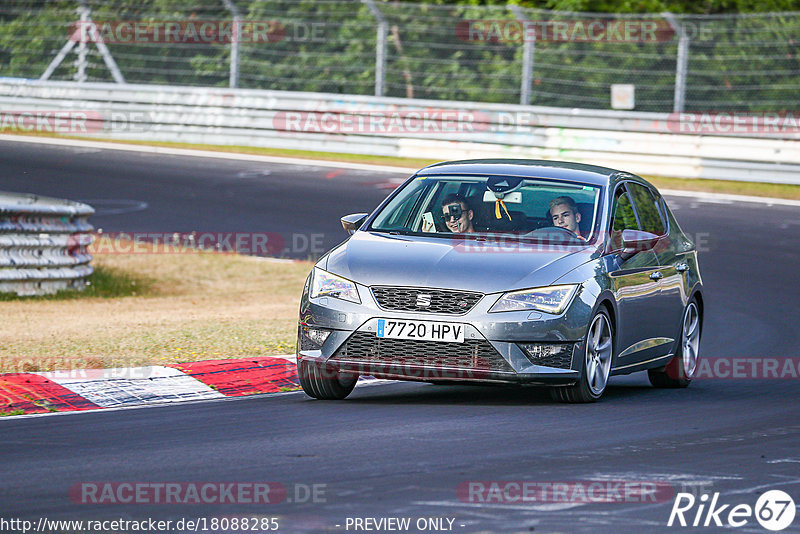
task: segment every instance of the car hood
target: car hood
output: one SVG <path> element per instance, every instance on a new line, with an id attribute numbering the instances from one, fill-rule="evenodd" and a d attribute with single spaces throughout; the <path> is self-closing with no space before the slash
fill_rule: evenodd
<path id="1" fill-rule="evenodd" d="M 421 236 L 404 236 L 360 231 L 330 252 L 321 266 L 330 272 L 368 286 L 382 285 L 445 288 L 491 293 L 549 285 L 590 258 L 596 247 L 563 246 L 557 247 L 538 244 L 497 243 Z"/>

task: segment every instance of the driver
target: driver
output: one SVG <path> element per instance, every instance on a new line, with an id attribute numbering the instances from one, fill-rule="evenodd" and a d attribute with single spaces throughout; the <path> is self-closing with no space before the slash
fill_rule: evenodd
<path id="1" fill-rule="evenodd" d="M 458 233 L 471 233 L 475 232 L 472 221 L 474 213 L 464 197 L 459 194 L 448 194 L 442 201 L 442 211 L 446 226 L 451 232 Z"/>
<path id="2" fill-rule="evenodd" d="M 564 228 L 572 232 L 582 239 L 586 239 L 581 233 L 579 225 L 581 219 L 581 215 L 573 198 L 566 196 L 561 196 L 552 200 L 549 205 L 551 218 L 554 226 Z"/>

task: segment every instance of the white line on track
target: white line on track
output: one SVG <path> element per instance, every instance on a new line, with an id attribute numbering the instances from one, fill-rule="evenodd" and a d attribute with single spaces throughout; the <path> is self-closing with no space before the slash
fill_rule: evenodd
<path id="1" fill-rule="evenodd" d="M 198 150 L 194 149 L 169 148 L 165 147 L 94 141 L 8 135 L 0 135 L 0 140 L 38 144 L 126 151 L 145 153 L 209 158 L 286 164 L 293 165 L 314 166 L 363 170 L 392 173 L 410 174 L 419 169 L 411 168 L 347 162 L 342 162 L 249 154 Z"/>
<path id="2" fill-rule="evenodd" d="M 9 135 L 2 134 L 0 140 L 48 145 L 114 150 L 156 154 L 196 157 L 284 164 L 291 165 L 315 166 L 409 175 L 417 171 L 417 168 L 320 160 L 247 154 L 186 149 L 96 141 Z M 734 202 L 743 202 L 800 207 L 800 201 L 796 200 L 751 196 L 703 192 L 661 189 L 662 194 L 669 196 L 687 197 L 695 199 L 721 203 Z"/>

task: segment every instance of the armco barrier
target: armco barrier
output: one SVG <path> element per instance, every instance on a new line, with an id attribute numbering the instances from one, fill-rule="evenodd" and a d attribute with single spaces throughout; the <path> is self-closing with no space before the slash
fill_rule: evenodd
<path id="1" fill-rule="evenodd" d="M 18 295 L 37 295 L 54 293 L 62 289 L 81 289 L 85 287 L 86 279 L 94 270 L 89 264 L 92 257 L 86 250 L 94 238 L 90 232 L 93 228 L 86 220 L 95 210 L 82 203 L 27 194 L 0 192 L 0 292 L 12 292 Z"/>
<path id="2" fill-rule="evenodd" d="M 64 134 L 120 139 L 281 148 L 437 159 L 441 160 L 475 157 L 516 157 L 570 160 L 619 168 L 640 174 L 800 184 L 800 125 L 777 132 L 720 132 L 714 135 L 676 133 L 681 131 L 675 114 L 596 110 L 374 97 L 367 96 L 236 89 L 34 81 L 0 77 L 0 114 L 64 111 L 80 114 L 85 133 L 63 120 Z M 428 112 L 434 116 L 426 132 L 409 127 L 387 132 L 368 128 L 335 128 L 328 130 L 287 127 L 286 112 L 367 118 L 372 114 L 407 116 Z M 40 129 L 31 118 L 27 124 L 32 129 Z M 0 121 L 0 129 L 9 124 Z"/>

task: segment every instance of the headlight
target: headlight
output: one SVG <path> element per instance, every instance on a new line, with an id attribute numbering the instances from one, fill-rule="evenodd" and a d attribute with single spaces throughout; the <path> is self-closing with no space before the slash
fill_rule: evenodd
<path id="1" fill-rule="evenodd" d="M 563 312 L 575 293 L 578 285 L 562 285 L 530 289 L 506 293 L 495 303 L 489 312 L 497 312 L 531 310 L 536 310 L 556 314 Z"/>
<path id="2" fill-rule="evenodd" d="M 355 283 L 343 278 L 330 273 L 318 268 L 314 268 L 310 297 L 314 298 L 327 296 L 357 303 L 361 303 L 358 293 Z"/>

